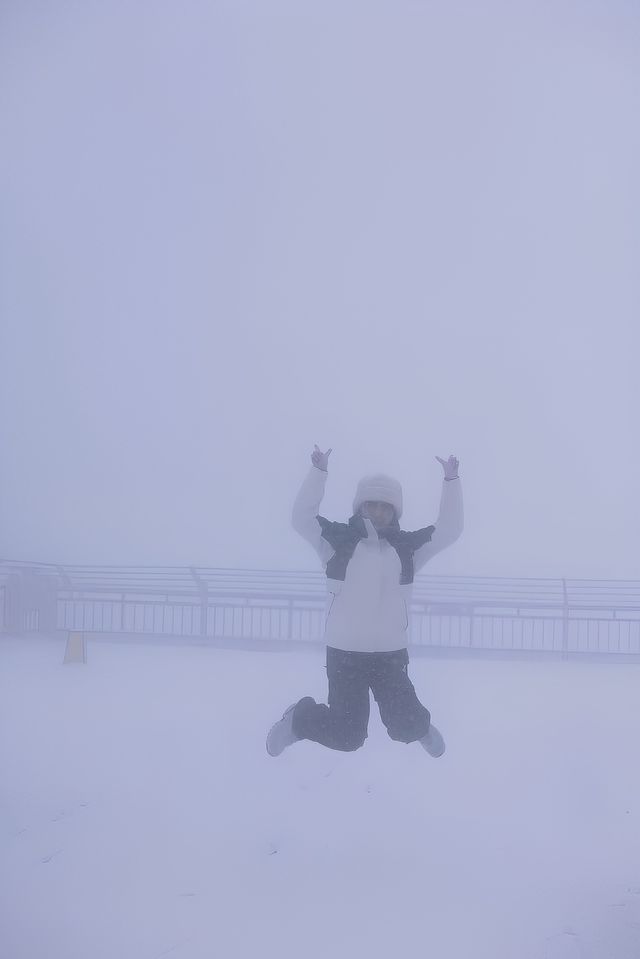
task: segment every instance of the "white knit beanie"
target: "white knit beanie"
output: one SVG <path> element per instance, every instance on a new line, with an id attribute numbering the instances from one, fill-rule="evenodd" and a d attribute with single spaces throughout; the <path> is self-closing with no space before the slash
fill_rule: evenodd
<path id="1" fill-rule="evenodd" d="M 403 499 L 401 486 L 398 481 L 384 474 L 377 474 L 362 478 L 358 484 L 353 504 L 353 513 L 357 513 L 364 502 L 371 501 L 388 503 L 394 507 L 398 520 L 402 514 Z"/>

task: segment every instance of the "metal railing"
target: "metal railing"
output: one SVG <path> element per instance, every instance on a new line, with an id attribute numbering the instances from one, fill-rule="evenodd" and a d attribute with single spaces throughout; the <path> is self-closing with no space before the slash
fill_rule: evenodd
<path id="1" fill-rule="evenodd" d="M 0 622 L 5 630 L 19 631 L 60 629 L 119 634 L 145 634 L 257 643 L 321 642 L 325 617 L 325 580 L 322 572 L 215 569 L 203 567 L 126 567 L 57 565 L 0 561 Z M 415 647 L 506 652 L 640 656 L 640 581 L 624 581 L 479 577 L 418 576 L 414 587 L 409 641 Z"/>

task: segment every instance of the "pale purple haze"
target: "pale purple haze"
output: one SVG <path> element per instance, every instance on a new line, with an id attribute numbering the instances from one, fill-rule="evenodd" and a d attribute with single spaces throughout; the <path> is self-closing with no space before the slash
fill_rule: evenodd
<path id="1" fill-rule="evenodd" d="M 335 449 L 325 512 L 337 519 L 347 516 L 355 482 L 365 471 L 386 470 L 404 483 L 407 527 L 434 520 L 441 472 L 434 456 L 456 452 L 462 463 L 467 509 L 465 538 L 433 564 L 432 573 L 637 577 L 638 571 L 640 457 L 637 440 L 640 279 L 640 10 L 631 2 L 429 2 L 236 2 L 141 3 L 5 2 L 0 15 L 1 220 L 0 553 L 10 558 L 54 561 L 310 568 L 314 557 L 289 528 L 289 508 L 314 443 Z"/>

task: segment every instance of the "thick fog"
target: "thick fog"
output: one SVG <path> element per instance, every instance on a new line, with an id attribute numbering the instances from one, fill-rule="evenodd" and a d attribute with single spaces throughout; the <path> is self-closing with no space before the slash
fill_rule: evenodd
<path id="1" fill-rule="evenodd" d="M 325 514 L 344 520 L 360 475 L 383 469 L 404 483 L 406 529 L 428 524 L 436 517 L 442 471 L 434 456 L 458 454 L 465 491 L 466 524 L 463 539 L 428 568 L 433 573 L 638 578 L 640 454 L 637 439 L 640 272 L 640 8 L 633 2 L 352 2 L 84 3 L 5 0 L 0 17 L 1 176 L 0 379 L 0 554 L 6 558 L 85 563 L 196 564 L 311 569 L 318 561 L 290 527 L 290 507 L 315 443 L 333 449 Z"/>

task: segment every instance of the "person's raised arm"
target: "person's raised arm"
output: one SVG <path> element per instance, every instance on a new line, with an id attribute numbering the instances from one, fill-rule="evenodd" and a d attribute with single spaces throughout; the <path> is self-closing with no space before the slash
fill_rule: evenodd
<path id="1" fill-rule="evenodd" d="M 292 514 L 292 526 L 314 549 L 325 565 L 333 554 L 334 550 L 322 537 L 320 524 L 317 519 L 321 502 L 323 498 L 328 472 L 328 462 L 331 452 L 331 448 L 323 453 L 316 444 L 311 457 L 312 467 L 303 482 L 294 502 Z"/>
<path id="2" fill-rule="evenodd" d="M 459 475 L 459 460 L 452 455 L 446 460 L 436 456 L 444 471 L 439 513 L 435 523 L 435 529 L 430 540 L 417 550 L 414 555 L 414 569 L 416 573 L 429 560 L 436 554 L 454 543 L 461 535 L 464 523 L 462 490 Z"/>

